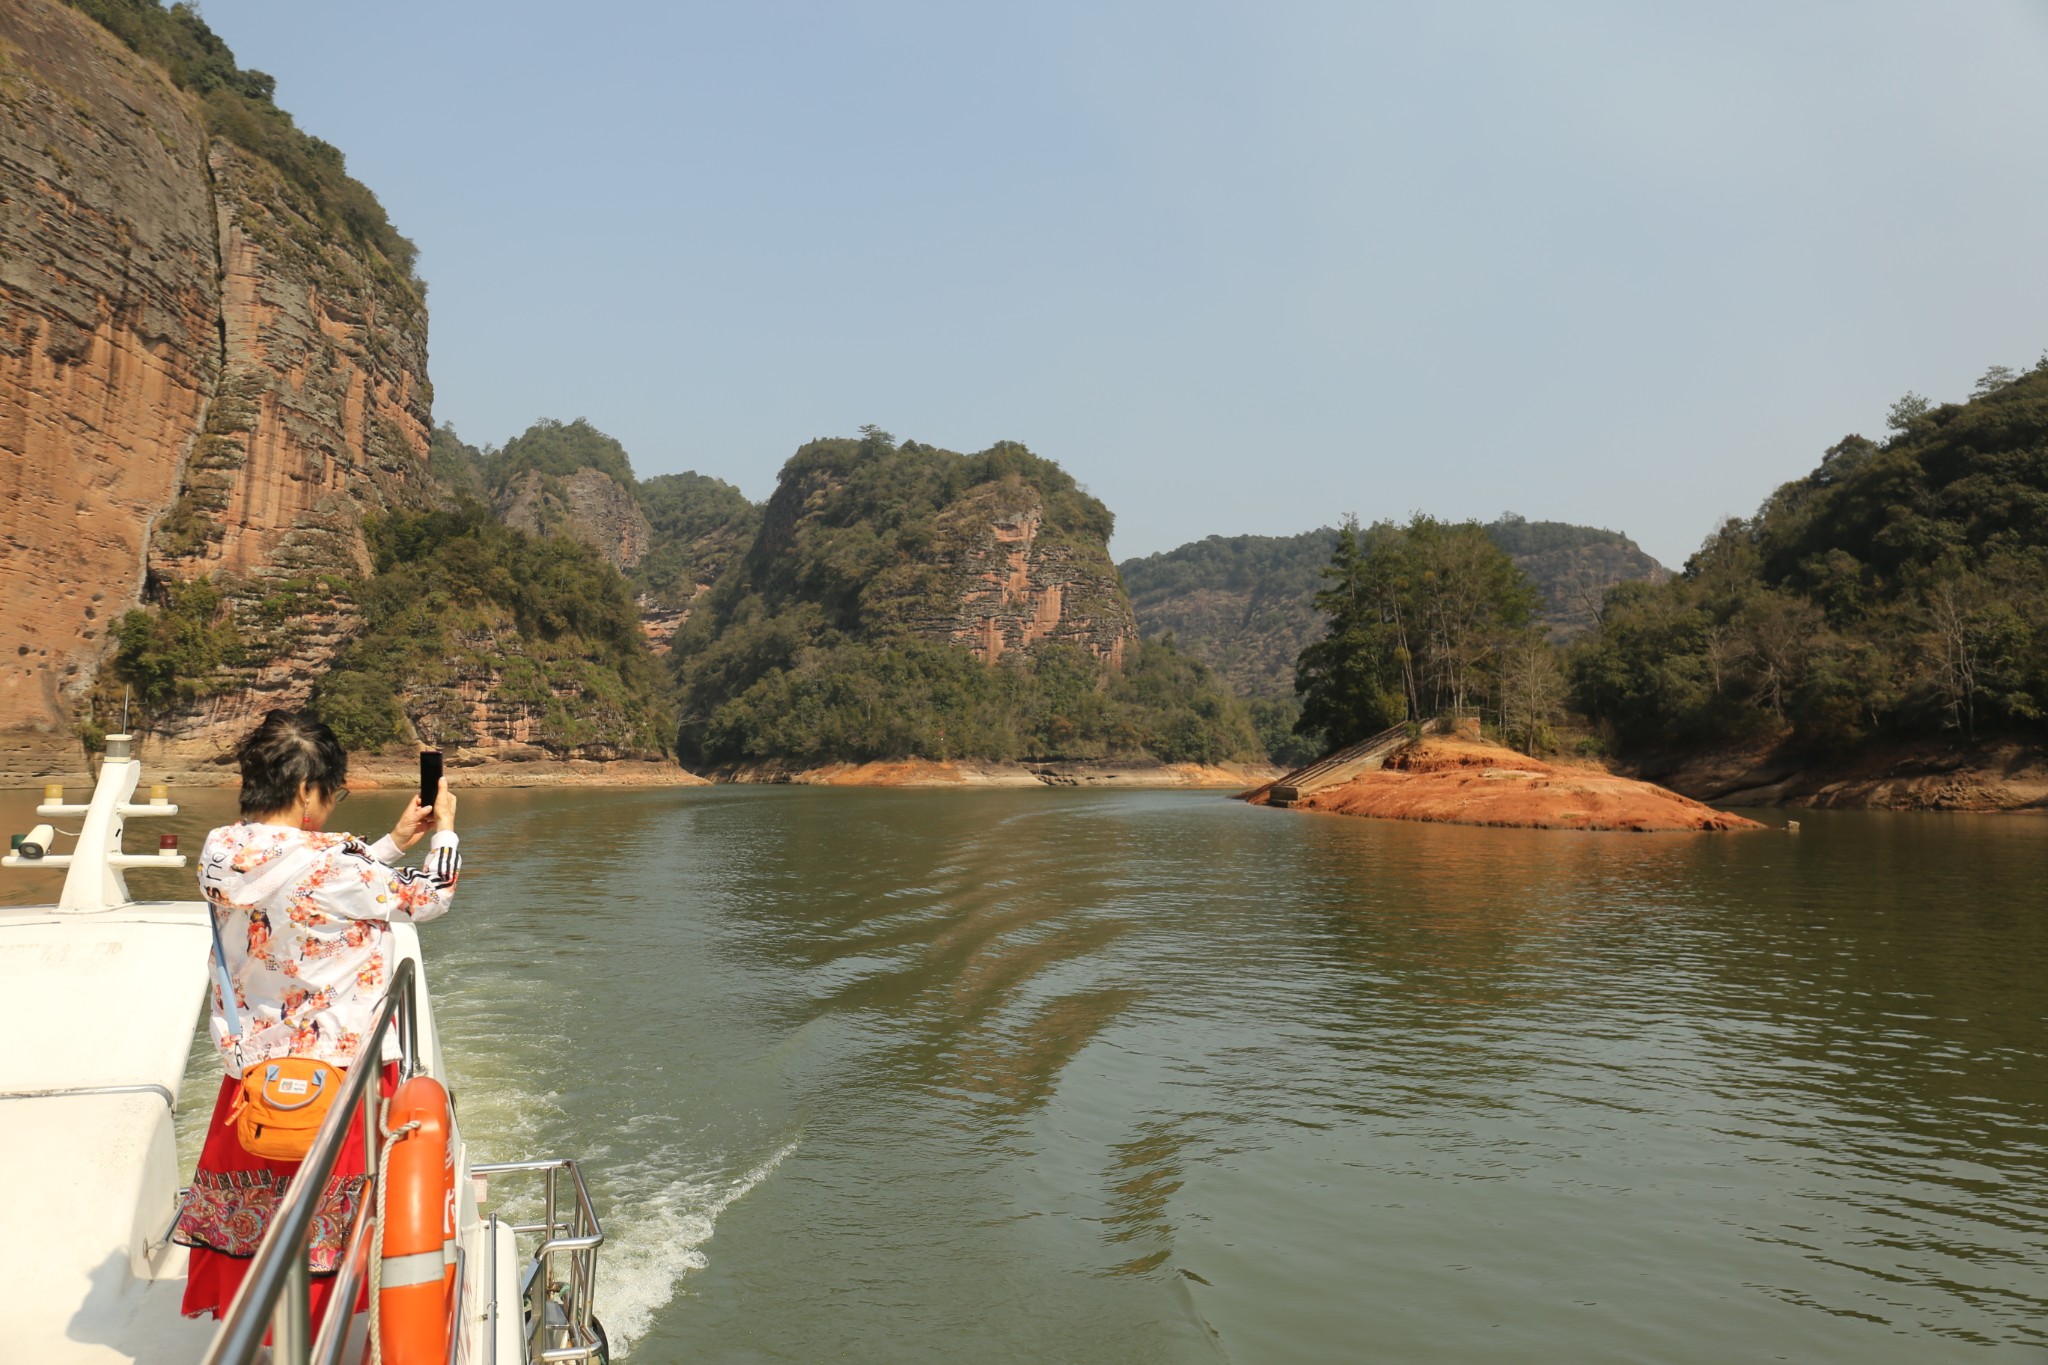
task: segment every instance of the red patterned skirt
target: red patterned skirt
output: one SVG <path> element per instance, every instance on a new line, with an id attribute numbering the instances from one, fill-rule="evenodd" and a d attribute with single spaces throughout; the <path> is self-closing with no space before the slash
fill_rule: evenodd
<path id="1" fill-rule="evenodd" d="M 251 1155 L 240 1145 L 230 1113 L 241 1084 L 238 1077 L 223 1078 L 190 1191 L 172 1233 L 175 1241 L 192 1249 L 182 1307 L 184 1315 L 220 1317 L 235 1295 L 300 1163 L 269 1160 Z M 315 1218 L 311 1247 L 311 1320 L 316 1326 L 322 1320 L 346 1238 L 364 1194 L 367 1180 L 360 1118 L 350 1124 L 329 1185 Z M 380 1090 L 386 1098 L 395 1091 L 399 1074 L 396 1062 L 384 1065 Z M 366 1310 L 366 1285 L 354 1311 Z"/>

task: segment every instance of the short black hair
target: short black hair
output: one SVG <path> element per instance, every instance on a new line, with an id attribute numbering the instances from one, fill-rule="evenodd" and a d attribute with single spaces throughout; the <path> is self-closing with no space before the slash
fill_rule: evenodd
<path id="1" fill-rule="evenodd" d="M 308 713 L 271 710 L 257 728 L 236 747 L 242 780 L 239 801 L 242 816 L 263 816 L 287 809 L 297 800 L 302 785 L 310 783 L 325 798 L 334 796 L 346 782 L 347 754 L 330 729 Z"/>

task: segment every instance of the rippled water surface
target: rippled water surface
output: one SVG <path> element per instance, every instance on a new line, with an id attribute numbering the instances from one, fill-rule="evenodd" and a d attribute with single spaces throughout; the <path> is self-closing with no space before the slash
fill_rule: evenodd
<path id="1" fill-rule="evenodd" d="M 485 1158 L 577 1154 L 593 1168 L 609 1231 L 599 1305 L 635 1361 L 1483 1362 L 2048 1361 L 2048 820 L 1811 813 L 1800 836 L 1591 836 L 1417 826 L 1279 813 L 1182 793 L 937 793 L 721 788 L 674 792 L 477 793 L 465 799 L 467 871 L 455 914 L 423 930 L 470 1141 Z M 345 809 L 367 829 L 390 814 L 368 793 Z M 226 802 L 207 794 L 184 817 L 202 829 Z"/>

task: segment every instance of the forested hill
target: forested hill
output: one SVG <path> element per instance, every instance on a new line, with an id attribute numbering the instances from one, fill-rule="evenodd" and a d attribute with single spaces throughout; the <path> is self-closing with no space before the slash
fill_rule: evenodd
<path id="1" fill-rule="evenodd" d="M 1987 373 L 1970 402 L 1933 406 L 1911 394 L 1892 410 L 1892 435 L 1881 443 L 1852 434 L 1830 448 L 1813 472 L 1778 489 L 1754 517 L 1724 524 L 1670 583 L 1627 586 L 1610 595 L 1601 632 L 1581 645 L 1574 666 L 1575 701 L 1631 751 L 1782 736 L 1816 751 L 1846 752 L 1876 739 L 2004 733 L 2041 741 L 2048 729 L 2048 357 L 2024 376 L 1999 366 Z"/>
<path id="2" fill-rule="evenodd" d="M 1246 713 L 1198 664 L 1165 645 L 1141 645 L 1107 549 L 1112 515 L 1057 465 L 1010 441 L 964 456 L 867 428 L 859 439 L 821 439 L 803 447 L 784 466 L 757 533 L 676 637 L 683 758 L 702 767 L 767 761 L 794 764 L 903 758 L 1003 760 L 1148 756 L 1168 761 L 1211 761 L 1252 756 L 1256 744 Z"/>
<path id="3" fill-rule="evenodd" d="M 1569 639 L 1594 626 L 1607 591 L 1618 583 L 1665 580 L 1671 572 L 1620 532 L 1553 521 L 1530 521 L 1510 513 L 1485 526 L 1488 534 L 1529 578 L 1543 599 L 1542 618 L 1555 642 Z"/>
<path id="4" fill-rule="evenodd" d="M 1322 633 L 1323 623 L 1312 602 L 1336 542 L 1336 531 L 1325 528 L 1289 537 L 1258 536 L 1212 537 L 1118 566 L 1141 631 L 1147 638 L 1171 634 L 1180 648 L 1211 665 L 1239 695 L 1264 698 L 1292 697 L 1295 662 L 1302 649 Z"/>
<path id="5" fill-rule="evenodd" d="M 565 535 L 582 541 L 627 575 L 644 607 L 674 616 L 683 612 L 753 537 L 761 512 L 735 485 L 693 471 L 637 479 L 623 444 L 581 418 L 567 423 L 544 417 L 497 450 L 480 450 L 465 443 L 445 424 L 433 436 L 433 471 L 452 491 L 488 502 L 507 525 L 538 536 Z"/>
<path id="6" fill-rule="evenodd" d="M 1149 638 L 1171 633 L 1181 648 L 1215 668 L 1240 695 L 1262 698 L 1291 697 L 1296 658 L 1325 628 L 1312 602 L 1336 542 L 1336 531 L 1324 528 L 1292 536 L 1217 536 L 1119 565 L 1142 633 Z M 1485 528 L 1533 582 L 1544 599 L 1543 618 L 1557 639 L 1588 628 L 1605 590 L 1616 582 L 1667 577 L 1669 572 L 1621 533 L 1559 522 L 1529 521 L 1509 513 Z"/>

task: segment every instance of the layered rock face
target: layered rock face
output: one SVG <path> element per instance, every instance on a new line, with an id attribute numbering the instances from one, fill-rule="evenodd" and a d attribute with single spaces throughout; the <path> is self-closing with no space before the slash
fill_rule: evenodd
<path id="1" fill-rule="evenodd" d="M 174 508 L 153 545 L 163 571 L 185 578 L 208 572 L 261 580 L 368 571 L 359 522 L 364 513 L 427 502 L 431 391 L 426 380 L 426 313 L 418 294 L 384 262 L 339 246 L 275 170 L 229 144 L 215 142 L 210 151 L 220 249 L 224 371 Z"/>
<path id="2" fill-rule="evenodd" d="M 0 9 L 0 441 L 7 482 L 0 513 L 0 734 L 11 754 L 72 750 L 71 727 L 108 647 L 107 628 L 144 596 L 147 582 L 211 576 L 228 594 L 247 652 L 239 685 L 167 721 L 169 736 L 216 743 L 268 705 L 299 703 L 355 623 L 346 593 L 317 586 L 322 576 L 355 577 L 369 568 L 360 526 L 364 513 L 427 501 L 431 393 L 426 381 L 426 312 L 414 283 L 373 250 L 348 244 L 269 163 L 206 135 L 193 98 L 89 19 L 50 0 L 13 0 Z"/>
<path id="3" fill-rule="evenodd" d="M 530 470 L 515 477 L 496 498 L 496 509 L 507 526 L 538 536 L 567 534 L 591 546 L 617 569 L 630 569 L 646 556 L 654 539 L 650 524 L 633 493 L 600 470 L 585 468 L 563 476 L 551 476 Z"/>
<path id="4" fill-rule="evenodd" d="M 0 450 L 5 482 L 0 502 L 0 733 L 15 747 L 70 746 L 69 727 L 77 697 L 91 682 L 109 623 L 135 604 L 143 584 L 147 530 L 173 499 L 180 468 L 219 378 L 221 362 L 215 208 L 208 184 L 205 136 L 187 101 L 161 73 L 73 11 L 51 3 L 0 6 Z"/>
<path id="5" fill-rule="evenodd" d="M 967 543 L 945 555 L 940 562 L 955 573 L 953 617 L 942 627 L 945 637 L 972 648 L 986 663 L 995 663 L 1006 652 L 1025 649 L 1042 639 L 1081 646 L 1114 667 L 1121 667 L 1126 646 L 1136 635 L 1135 623 L 1104 547 L 1043 536 L 1043 511 L 1033 505 L 1018 509 L 991 509 L 994 515 L 955 516 L 952 527 Z"/>

